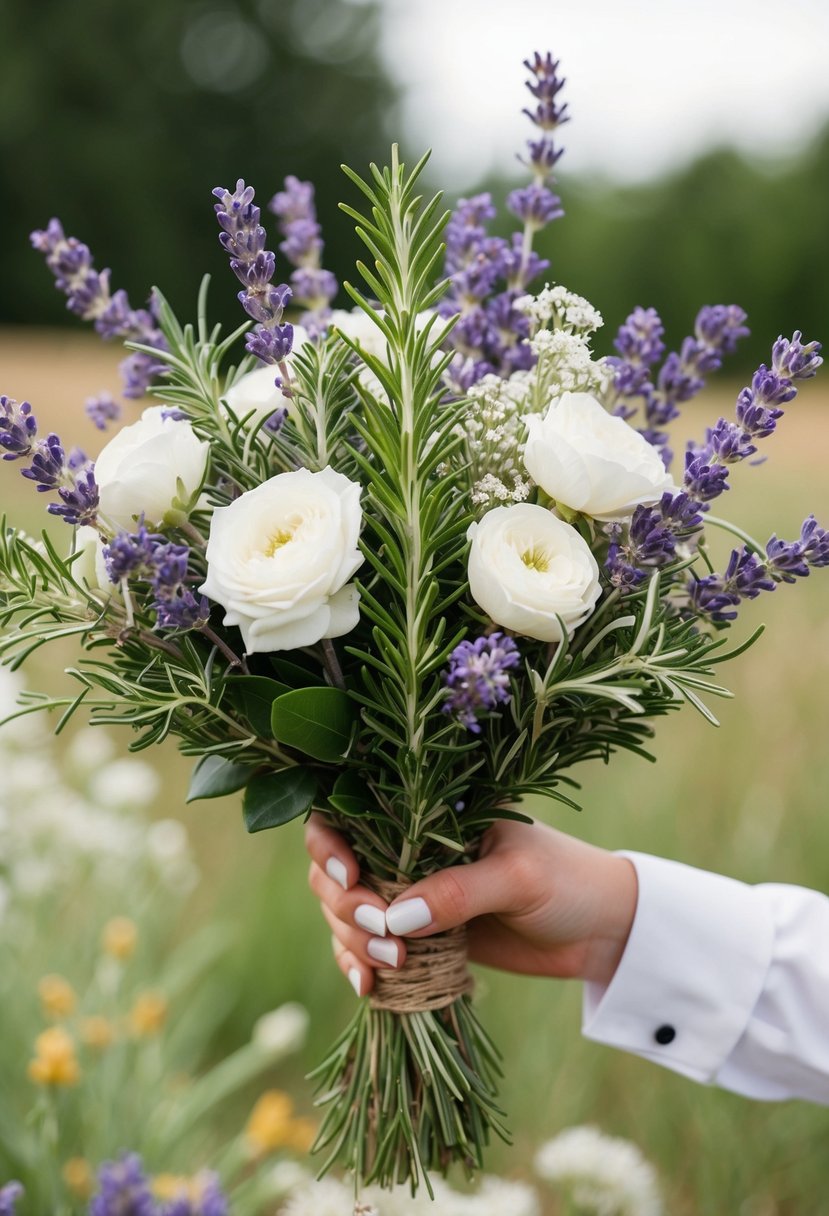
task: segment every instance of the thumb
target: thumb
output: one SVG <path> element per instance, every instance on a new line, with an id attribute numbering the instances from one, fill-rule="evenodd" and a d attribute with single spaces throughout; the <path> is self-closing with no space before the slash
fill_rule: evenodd
<path id="1" fill-rule="evenodd" d="M 521 893 L 506 855 L 494 852 L 477 861 L 444 869 L 414 884 L 392 902 L 385 913 L 389 932 L 396 936 L 423 937 L 457 927 L 476 917 L 513 910 Z"/>

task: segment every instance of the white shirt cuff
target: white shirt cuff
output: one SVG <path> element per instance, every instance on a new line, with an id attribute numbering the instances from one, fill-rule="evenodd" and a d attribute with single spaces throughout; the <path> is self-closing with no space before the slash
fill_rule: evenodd
<path id="1" fill-rule="evenodd" d="M 755 889 L 735 880 L 646 854 L 624 853 L 636 867 L 639 887 L 637 910 L 624 954 L 610 985 L 584 984 L 582 1033 L 588 1038 L 635 1053 L 701 1082 L 712 1081 L 744 1032 L 762 990 L 774 947 L 774 922 L 766 903 L 756 898 Z"/>

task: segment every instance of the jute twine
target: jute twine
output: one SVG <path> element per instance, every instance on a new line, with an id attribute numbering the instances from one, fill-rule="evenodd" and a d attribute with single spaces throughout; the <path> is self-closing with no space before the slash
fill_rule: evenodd
<path id="1" fill-rule="evenodd" d="M 473 981 L 467 969 L 466 929 L 461 927 L 418 939 L 406 938 L 407 958 L 401 969 L 383 968 L 376 970 L 374 988 L 370 998 L 372 1007 L 400 1013 L 410 1013 L 444 1008 L 473 989 Z M 364 882 L 389 902 L 405 891 L 409 885 L 366 876 Z"/>

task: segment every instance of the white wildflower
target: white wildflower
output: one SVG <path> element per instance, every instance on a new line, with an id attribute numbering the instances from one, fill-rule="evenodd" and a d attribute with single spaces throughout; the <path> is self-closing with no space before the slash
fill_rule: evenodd
<path id="1" fill-rule="evenodd" d="M 280 1057 L 290 1054 L 300 1049 L 306 1038 L 309 1021 L 308 1011 L 297 1002 L 288 1002 L 259 1018 L 253 1029 L 252 1040 L 256 1046 L 269 1055 Z"/>
<path id="2" fill-rule="evenodd" d="M 122 758 L 107 764 L 93 775 L 89 787 L 89 794 L 97 804 L 114 809 L 142 808 L 150 805 L 161 792 L 161 781 L 157 772 L 143 761 L 127 758 Z"/>
<path id="3" fill-rule="evenodd" d="M 94 772 L 111 759 L 115 751 L 115 746 L 110 735 L 100 728 L 86 727 L 77 732 L 72 739 L 65 754 L 70 770 L 80 777 Z"/>
<path id="4" fill-rule="evenodd" d="M 279 1216 L 348 1216 L 353 1208 L 353 1191 L 343 1183 L 332 1179 L 324 1179 L 310 1183 L 294 1193 L 283 1207 L 279 1208 Z"/>
<path id="5" fill-rule="evenodd" d="M 312 1174 L 298 1162 L 287 1158 L 278 1162 L 268 1171 L 263 1180 L 263 1186 L 269 1195 L 275 1198 L 286 1196 L 290 1193 L 311 1184 Z"/>
<path id="6" fill-rule="evenodd" d="M 575 1204 L 600 1216 L 661 1216 L 663 1209 L 655 1171 L 635 1145 L 627 1141 L 605 1135 L 596 1128 L 586 1126 L 569 1129 L 540 1147 L 535 1158 L 535 1169 L 539 1176 L 547 1181 L 569 1187 Z"/>

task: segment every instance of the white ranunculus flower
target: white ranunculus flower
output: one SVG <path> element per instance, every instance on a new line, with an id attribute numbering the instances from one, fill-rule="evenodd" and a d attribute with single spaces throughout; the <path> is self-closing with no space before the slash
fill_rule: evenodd
<path id="1" fill-rule="evenodd" d="M 328 467 L 316 473 L 305 469 L 279 474 L 224 507 L 213 511 L 207 550 L 208 576 L 199 590 L 226 609 L 225 624 L 240 627 L 247 653 L 294 649 L 351 632 L 359 620 L 358 593 L 348 581 L 364 561 L 358 547 L 362 515 L 360 504 L 361 486 Z"/>
<path id="2" fill-rule="evenodd" d="M 104 542 L 97 530 L 90 526 L 84 525 L 75 529 L 72 554 L 78 554 L 72 564 L 73 577 L 93 590 L 100 589 L 111 595 L 116 589 L 109 576 L 103 554 Z"/>
<path id="3" fill-rule="evenodd" d="M 524 464 L 533 480 L 560 505 L 598 519 L 607 520 L 631 515 L 637 505 L 653 503 L 675 486 L 657 450 L 622 418 L 610 415 L 596 399 L 589 394 L 567 392 L 551 404 L 545 416 L 531 415 L 526 418 L 528 433 L 524 454 Z"/>
<path id="4" fill-rule="evenodd" d="M 569 635 L 590 616 L 600 595 L 599 569 L 591 550 L 576 530 L 539 505 L 522 503 L 492 509 L 469 528 L 467 536 L 472 540 L 468 564 L 469 587 L 472 597 L 494 622 L 519 634 L 545 641 L 556 642 L 562 640 L 560 617 Z"/>
<path id="5" fill-rule="evenodd" d="M 138 421 L 121 429 L 103 448 L 95 463 L 95 478 L 100 490 L 100 508 L 102 515 L 124 529 L 132 532 L 137 518 L 143 515 L 147 525 L 159 525 L 173 506 L 184 509 L 199 491 L 206 469 L 209 445 L 197 437 L 188 421 L 165 417 L 169 406 L 147 407 Z"/>
<path id="6" fill-rule="evenodd" d="M 280 375 L 279 368 L 272 365 L 263 364 L 243 376 L 224 393 L 223 400 L 239 420 L 246 419 L 246 427 L 257 427 L 278 410 L 290 407 L 290 399 L 275 384 L 275 379 Z M 295 325 L 291 354 L 286 358 L 290 369 L 291 356 L 301 349 L 309 339 L 308 331 L 303 326 Z"/>

